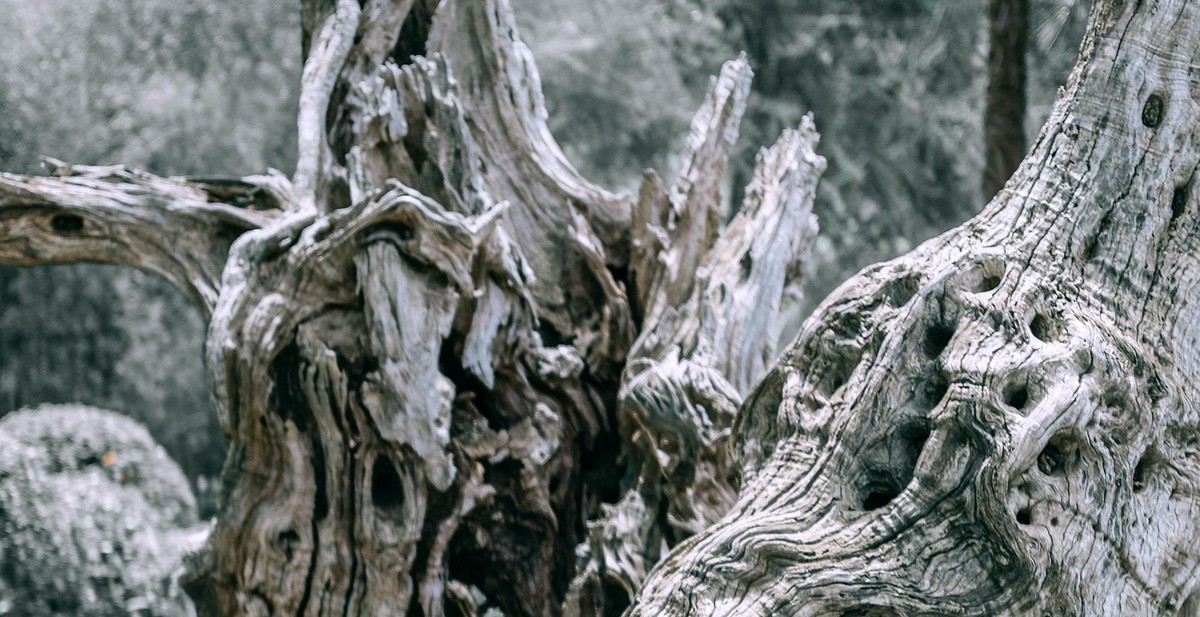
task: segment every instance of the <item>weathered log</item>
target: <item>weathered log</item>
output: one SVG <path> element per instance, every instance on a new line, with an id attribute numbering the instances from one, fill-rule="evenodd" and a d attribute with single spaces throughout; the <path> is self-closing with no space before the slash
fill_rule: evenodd
<path id="1" fill-rule="evenodd" d="M 221 516 L 186 581 L 202 615 L 547 614 L 615 614 L 665 547 L 676 551 L 646 579 L 632 614 L 1171 614 L 1194 609 L 1194 468 L 1197 260 L 1193 78 L 1200 17 L 1182 0 L 1133 5 L 1102 0 L 1070 91 L 1017 176 L 979 218 L 891 264 L 868 269 L 828 299 L 774 369 L 775 316 L 791 296 L 813 223 L 809 208 L 821 162 L 808 121 L 763 154 L 743 212 L 721 232 L 717 178 L 736 128 L 748 72 L 743 61 L 728 64 L 694 123 L 685 170 L 669 190 L 649 174 L 638 203 L 591 186 L 571 168 L 547 132 L 537 75 L 504 0 L 303 2 L 305 66 L 299 119 L 300 161 L 291 182 L 252 177 L 239 181 L 160 179 L 133 172 L 81 171 L 82 178 L 0 177 L 1 259 L 25 263 L 83 259 L 151 269 L 189 290 L 212 312 L 206 352 L 228 448 Z"/>
<path id="2" fill-rule="evenodd" d="M 1200 522 L 1196 449 L 1200 276 L 1200 227 L 1192 188 L 1198 164 L 1200 13 L 1192 2 L 1098 1 L 1079 64 L 1054 114 L 1016 175 L 979 217 L 895 261 L 865 270 L 828 298 L 739 413 L 733 442 L 746 480 L 736 504 L 721 522 L 687 541 L 659 565 L 642 590 L 632 615 L 1194 615 L 1199 608 L 1196 535 Z"/>

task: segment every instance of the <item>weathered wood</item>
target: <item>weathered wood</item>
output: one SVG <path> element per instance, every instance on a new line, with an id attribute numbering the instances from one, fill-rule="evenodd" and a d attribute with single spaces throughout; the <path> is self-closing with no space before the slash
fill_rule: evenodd
<path id="1" fill-rule="evenodd" d="M 210 314 L 218 298 L 220 277 L 230 245 L 240 234 L 267 224 L 290 197 L 288 181 L 280 175 L 253 176 L 241 179 L 210 179 L 164 178 L 121 167 L 72 166 L 47 158 L 55 177 L 26 177 L 0 172 L 0 259 L 6 263 L 24 265 L 86 261 L 131 266 L 157 274 L 191 295 L 205 316 Z"/>
<path id="2" fill-rule="evenodd" d="M 637 203 L 586 183 L 568 164 L 546 130 L 537 74 L 504 0 L 321 2 L 302 2 L 305 62 L 299 165 L 292 179 L 168 180 L 117 168 L 74 168 L 61 178 L 0 177 L 0 259 L 13 262 L 106 261 L 149 269 L 190 290 L 212 314 L 205 351 L 228 448 L 221 515 L 204 551 L 192 558 L 186 586 L 204 615 L 486 615 L 616 614 L 642 584 L 632 615 L 751 614 L 1189 614 L 1196 611 L 1195 385 L 1200 377 L 1196 206 L 1191 187 L 1197 164 L 1195 79 L 1200 19 L 1184 0 L 1135 3 L 1101 0 L 1070 91 L 1015 178 L 980 217 L 897 261 L 866 270 L 827 300 L 776 366 L 777 314 L 791 300 L 811 235 L 813 186 L 823 167 L 810 120 L 763 153 L 742 210 L 722 232 L 717 211 L 721 175 L 746 94 L 749 71 L 743 59 L 727 64 L 695 121 L 682 174 L 668 189 L 650 173 Z"/>
<path id="3" fill-rule="evenodd" d="M 654 267 L 654 282 L 641 300 L 651 308 L 629 355 L 618 400 L 621 434 L 629 469 L 625 496 L 589 525 L 589 543 L 580 547 L 581 561 L 564 609 L 567 615 L 612 615 L 622 612 L 663 550 L 712 525 L 731 506 L 737 486 L 727 447 L 733 415 L 746 393 L 774 358 L 782 304 L 799 293 L 794 287 L 817 223 L 811 212 L 817 180 L 826 163 L 813 152 L 818 137 L 808 116 L 798 130 L 787 130 L 776 145 L 760 152 L 757 168 L 740 212 L 718 236 L 715 218 L 721 195 L 715 186 L 692 192 L 723 168 L 748 89 L 750 72 L 743 58 L 726 65 L 694 121 L 688 161 L 669 196 L 656 188 L 657 178 L 650 173 L 635 215 L 642 220 L 662 220 L 663 228 L 635 229 L 633 241 L 658 248 L 661 264 L 635 258 L 635 263 Z"/>
<path id="4" fill-rule="evenodd" d="M 823 302 L 794 345 L 741 409 L 735 428 L 735 450 L 746 479 L 736 504 L 724 518 L 661 562 L 643 588 L 632 615 L 1193 615 L 1197 610 L 1198 467 L 1196 456 L 1200 258 L 1194 176 L 1200 162 L 1197 83 L 1193 75 L 1200 53 L 1200 15 L 1193 3 L 1098 1 L 1087 41 L 1064 98 L 1014 178 L 979 217 L 901 258 L 863 271 Z"/>

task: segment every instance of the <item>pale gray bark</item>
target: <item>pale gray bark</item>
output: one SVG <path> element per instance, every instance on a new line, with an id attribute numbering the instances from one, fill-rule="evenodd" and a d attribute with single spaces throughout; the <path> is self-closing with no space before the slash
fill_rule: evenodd
<path id="1" fill-rule="evenodd" d="M 1194 609 L 1194 452 L 1197 315 L 1195 206 L 1189 189 L 1196 164 L 1194 79 L 1200 16 L 1182 0 L 1133 5 L 1103 0 L 1067 96 L 1014 180 L 979 218 L 896 261 L 866 270 L 826 301 L 779 363 L 773 364 L 781 311 L 792 301 L 814 223 L 810 202 L 824 162 L 811 151 L 817 136 L 809 120 L 762 153 L 741 214 L 720 229 L 720 178 L 744 105 L 750 73 L 743 59 L 727 64 L 693 123 L 684 170 L 669 188 L 649 173 L 638 201 L 591 186 L 569 166 L 547 131 L 537 74 L 504 0 L 303 3 L 305 67 L 299 119 L 300 162 L 290 182 L 271 175 L 226 182 L 156 178 L 135 172 L 72 168 L 61 178 L 0 177 L 0 259 L 22 263 L 94 259 L 149 269 L 188 289 L 211 315 L 206 355 L 229 448 L 220 519 L 185 581 L 201 613 L 219 615 L 486 615 L 616 614 L 641 586 L 632 614 L 1161 614 Z"/>
<path id="2" fill-rule="evenodd" d="M 724 519 L 666 557 L 644 585 L 632 615 L 1196 615 L 1199 464 L 1196 455 L 1200 271 L 1194 175 L 1200 160 L 1197 138 L 1200 86 L 1194 75 L 1200 55 L 1200 12 L 1189 2 L 1098 1 L 1080 63 L 1045 129 L 1015 176 L 980 216 L 900 259 L 860 272 L 823 303 L 790 350 L 742 408 L 734 428 L 735 455 L 746 478 L 737 502 Z"/>

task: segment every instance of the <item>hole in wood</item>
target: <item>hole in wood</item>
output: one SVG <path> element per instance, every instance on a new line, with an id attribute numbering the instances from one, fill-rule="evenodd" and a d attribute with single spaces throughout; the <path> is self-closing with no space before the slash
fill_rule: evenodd
<path id="1" fill-rule="evenodd" d="M 934 358 L 940 356 L 950 341 L 955 331 L 954 326 L 942 323 L 931 325 L 926 331 L 924 343 L 924 351 L 927 357 Z"/>
<path id="2" fill-rule="evenodd" d="M 980 283 L 975 290 L 977 292 L 985 292 L 995 290 L 1000 284 L 1002 280 L 1001 276 L 997 274 L 985 274 L 981 280 Z"/>
<path id="3" fill-rule="evenodd" d="M 1058 338 L 1058 329 L 1052 319 L 1039 311 L 1032 319 L 1029 324 L 1031 334 L 1036 338 L 1044 342 L 1050 342 Z"/>
<path id="4" fill-rule="evenodd" d="M 1003 262 L 997 259 L 987 259 L 978 263 L 973 272 L 966 277 L 964 286 L 967 291 L 974 293 L 983 293 L 993 291 L 1001 285 L 1005 272 L 1005 266 Z"/>
<path id="5" fill-rule="evenodd" d="M 909 445 L 913 451 L 912 459 L 915 467 L 915 462 L 922 452 L 924 447 L 927 442 L 931 432 L 928 426 L 923 423 L 918 425 L 914 425 L 900 431 L 900 435 Z M 911 479 L 911 470 L 908 475 Z"/>
<path id="6" fill-rule="evenodd" d="M 1016 522 L 1021 525 L 1027 525 L 1031 524 L 1032 520 L 1031 508 L 1027 506 L 1018 510 L 1016 514 Z"/>
<path id="7" fill-rule="evenodd" d="M 84 226 L 84 221 L 82 217 L 72 214 L 58 214 L 51 218 L 51 227 L 56 233 L 65 234 L 71 234 L 81 232 Z"/>
<path id="8" fill-rule="evenodd" d="M 1157 459 L 1157 455 L 1153 450 L 1149 450 L 1140 459 L 1135 468 L 1132 481 L 1132 486 L 1135 492 L 1143 492 L 1149 484 Z"/>
<path id="9" fill-rule="evenodd" d="M 917 275 L 909 275 L 901 278 L 888 281 L 885 285 L 882 291 L 882 296 L 889 305 L 893 307 L 901 307 L 905 305 L 916 295 L 920 288 L 920 277 Z"/>
<path id="10" fill-rule="evenodd" d="M 899 495 L 900 491 L 893 486 L 879 485 L 872 485 L 868 490 L 863 500 L 862 507 L 864 511 L 871 511 L 879 509 L 887 505 Z"/>
<path id="11" fill-rule="evenodd" d="M 1172 222 L 1178 219 L 1185 211 L 1189 195 L 1189 186 L 1186 184 L 1175 187 L 1173 194 L 1171 206 L 1172 214 L 1171 218 Z"/>
<path id="12" fill-rule="evenodd" d="M 1029 393 L 1028 388 L 1024 385 L 1018 385 L 1010 389 L 1005 396 L 1005 403 L 1009 406 L 1019 411 L 1025 409 L 1029 401 Z"/>
<path id="13" fill-rule="evenodd" d="M 288 529 L 279 533 L 277 537 L 277 541 L 281 549 L 284 553 L 286 560 L 290 562 L 294 555 L 294 548 L 300 541 L 300 537 L 293 529 Z"/>
<path id="14" fill-rule="evenodd" d="M 1037 466 L 1040 472 L 1048 476 L 1064 476 L 1076 455 L 1078 449 L 1074 436 L 1064 431 L 1053 436 L 1049 442 L 1038 455 Z"/>
<path id="15" fill-rule="evenodd" d="M 385 456 L 380 456 L 375 459 L 372 467 L 371 486 L 372 501 L 376 508 L 391 515 L 399 514 L 404 505 L 405 498 L 403 482 L 390 459 Z"/>
<path id="16" fill-rule="evenodd" d="M 949 383 L 946 377 L 938 371 L 929 377 L 922 394 L 924 399 L 925 406 L 931 409 L 937 406 L 942 400 L 948 392 Z"/>
<path id="17" fill-rule="evenodd" d="M 1157 127 L 1161 122 L 1164 110 L 1164 100 L 1159 94 L 1152 94 L 1147 100 L 1142 111 L 1141 119 L 1144 125 L 1151 128 Z"/>

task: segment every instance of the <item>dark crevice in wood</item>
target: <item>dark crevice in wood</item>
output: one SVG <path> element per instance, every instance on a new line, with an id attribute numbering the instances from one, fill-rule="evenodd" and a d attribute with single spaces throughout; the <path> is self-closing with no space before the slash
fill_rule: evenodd
<path id="1" fill-rule="evenodd" d="M 949 388 L 949 379 L 939 370 L 934 370 L 926 379 L 922 394 L 924 406 L 928 409 L 934 409 L 945 397 Z"/>
<path id="2" fill-rule="evenodd" d="M 1029 328 L 1031 333 L 1035 338 L 1044 342 L 1049 342 L 1055 340 L 1059 335 L 1059 329 L 1051 318 L 1043 313 L 1039 312 L 1034 315 L 1029 324 Z"/>
<path id="3" fill-rule="evenodd" d="M 1136 466 L 1133 475 L 1132 482 L 1132 486 L 1135 492 L 1142 492 L 1148 486 L 1155 468 L 1157 465 L 1161 455 L 1152 447 L 1141 457 Z"/>
<path id="4" fill-rule="evenodd" d="M 51 228 L 57 233 L 64 235 L 69 235 L 81 233 L 84 227 L 84 221 L 81 216 L 73 214 L 59 214 L 52 217 L 51 222 Z"/>
<path id="5" fill-rule="evenodd" d="M 1161 122 L 1164 112 L 1164 101 L 1161 95 L 1156 93 L 1149 96 L 1143 108 L 1141 116 L 1142 123 L 1147 127 L 1152 128 L 1156 128 Z"/>
<path id="6" fill-rule="evenodd" d="M 866 495 L 863 499 L 862 508 L 865 511 L 871 511 L 879 509 L 891 503 L 900 493 L 900 489 L 890 484 L 885 483 L 872 485 L 867 489 Z"/>
<path id="7" fill-rule="evenodd" d="M 319 433 L 315 430 L 310 434 L 312 451 L 312 465 L 315 485 L 314 498 L 314 510 L 313 517 L 314 525 L 328 516 L 329 510 L 329 503 L 327 486 L 325 452 Z"/>
<path id="8" fill-rule="evenodd" d="M 949 343 L 955 332 L 955 328 L 951 325 L 946 323 L 935 323 L 927 328 L 925 334 L 923 347 L 925 355 L 929 358 L 936 358 L 941 355 Z"/>
<path id="9" fill-rule="evenodd" d="M 1078 454 L 1078 446 L 1076 437 L 1070 431 L 1061 431 L 1055 434 L 1039 454 L 1037 458 L 1037 466 L 1040 472 L 1048 476 L 1063 476 L 1068 472 Z"/>
<path id="10" fill-rule="evenodd" d="M 1023 385 L 1018 385 L 1010 389 L 1005 395 L 1005 403 L 1017 411 L 1024 410 L 1028 403 L 1030 398 L 1027 386 Z"/>
<path id="11" fill-rule="evenodd" d="M 905 276 L 887 281 L 884 286 L 881 293 L 888 305 L 899 308 L 907 304 L 917 294 L 920 289 L 921 276 L 914 274 Z"/>
<path id="12" fill-rule="evenodd" d="M 400 66 L 411 63 L 414 56 L 427 56 L 428 39 L 432 26 L 433 19 L 439 0 L 416 0 L 402 26 L 395 46 L 391 55 L 392 59 Z"/>
<path id="13" fill-rule="evenodd" d="M 406 497 L 403 482 L 397 470 L 396 465 L 389 456 L 380 453 L 375 459 L 372 465 L 371 480 L 371 500 L 376 509 L 390 519 L 397 519 L 403 515 Z"/>
<path id="14" fill-rule="evenodd" d="M 294 341 L 282 348 L 272 361 L 270 374 L 272 379 L 269 403 L 272 411 L 285 421 L 291 421 L 302 432 L 307 432 L 310 424 L 310 412 L 300 379 L 302 359 L 298 347 Z"/>
<path id="15" fill-rule="evenodd" d="M 1171 204 L 1171 222 L 1173 223 L 1179 219 L 1185 212 L 1190 192 L 1190 183 L 1185 183 L 1176 187 L 1173 192 Z"/>
<path id="16" fill-rule="evenodd" d="M 973 293 L 984 293 L 992 291 L 999 287 L 1002 282 L 1006 270 L 1004 262 L 997 260 L 986 260 L 979 263 L 976 267 L 975 273 L 978 278 L 968 285 L 968 290 Z"/>
<path id="17" fill-rule="evenodd" d="M 462 336 L 453 332 L 442 345 L 440 350 L 438 371 L 453 383 L 458 400 L 469 403 L 487 422 L 489 429 L 496 431 L 507 429 L 515 422 L 520 420 L 520 416 L 507 413 L 499 403 L 494 390 L 490 388 L 476 375 L 462 366 L 461 355 L 463 343 Z M 502 378 L 502 372 L 497 372 L 496 378 L 498 384 Z"/>

